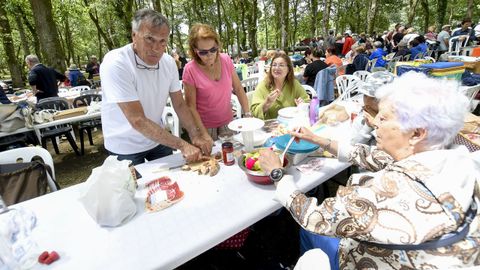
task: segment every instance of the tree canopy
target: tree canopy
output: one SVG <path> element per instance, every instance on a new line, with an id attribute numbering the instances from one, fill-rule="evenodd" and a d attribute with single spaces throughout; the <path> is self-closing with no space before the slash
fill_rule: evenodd
<path id="1" fill-rule="evenodd" d="M 24 59 L 27 54 L 37 54 L 43 63 L 63 71 L 71 64 L 84 66 L 91 55 L 97 55 L 100 60 L 106 52 L 131 42 L 131 19 L 134 12 L 141 8 L 153 8 L 166 16 L 172 24 L 169 50 L 174 49 L 182 53 L 187 52 L 188 27 L 199 22 L 213 25 L 221 37 L 224 51 L 233 52 L 252 50 L 253 55 L 257 55 L 260 48 L 288 48 L 306 38 L 322 36 L 331 29 L 339 33 L 349 30 L 356 33 L 381 33 L 392 28 L 396 22 L 411 25 L 420 32 L 424 32 L 431 25 L 436 25 L 438 30 L 444 24 L 455 25 L 465 17 L 471 17 L 476 23 L 480 17 L 480 3 L 469 0 L 399 0 L 261 0 L 127 0 L 0 0 L 0 28 L 3 48 L 1 52 L 0 67 L 2 78 L 11 76 L 15 87 L 22 86 L 27 72 Z"/>

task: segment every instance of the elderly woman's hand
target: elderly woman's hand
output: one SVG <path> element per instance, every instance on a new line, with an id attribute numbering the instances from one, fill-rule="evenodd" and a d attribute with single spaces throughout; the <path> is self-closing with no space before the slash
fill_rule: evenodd
<path id="1" fill-rule="evenodd" d="M 297 142 L 301 139 L 304 140 L 314 143 L 316 143 L 315 140 L 315 139 L 317 136 L 307 128 L 303 127 L 302 127 L 296 131 L 290 131 L 289 133 L 290 135 L 295 137 Z"/>
<path id="2" fill-rule="evenodd" d="M 264 150 L 260 150 L 260 156 L 259 158 L 260 166 L 265 173 L 270 174 L 271 171 L 276 168 L 281 168 L 282 166 L 279 156 L 274 152 L 270 149 L 262 149 Z"/>

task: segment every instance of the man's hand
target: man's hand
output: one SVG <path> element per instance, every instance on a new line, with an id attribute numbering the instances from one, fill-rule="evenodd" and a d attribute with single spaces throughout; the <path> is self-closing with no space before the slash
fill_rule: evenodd
<path id="1" fill-rule="evenodd" d="M 211 137 L 207 135 L 202 135 L 204 136 L 194 136 L 192 139 L 192 144 L 200 148 L 202 154 L 208 156 L 211 154 L 212 148 L 214 143 Z"/>
<path id="2" fill-rule="evenodd" d="M 259 158 L 260 166 L 265 173 L 270 174 L 271 171 L 276 168 L 281 168 L 283 167 L 280 161 L 279 157 L 276 153 L 269 149 L 263 149 L 265 150 L 260 150 L 260 156 Z"/>
<path id="3" fill-rule="evenodd" d="M 201 154 L 201 150 L 198 148 L 186 142 L 184 142 L 180 148 L 179 150 L 180 150 L 187 163 L 194 162 L 200 160 L 202 156 Z"/>

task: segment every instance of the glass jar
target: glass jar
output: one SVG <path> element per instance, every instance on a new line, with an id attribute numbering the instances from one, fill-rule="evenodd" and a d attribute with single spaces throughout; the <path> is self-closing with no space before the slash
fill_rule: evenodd
<path id="1" fill-rule="evenodd" d="M 230 166 L 234 164 L 235 162 L 233 152 L 234 151 L 233 144 L 230 142 L 226 142 L 222 143 L 222 153 L 223 161 L 226 166 Z"/>

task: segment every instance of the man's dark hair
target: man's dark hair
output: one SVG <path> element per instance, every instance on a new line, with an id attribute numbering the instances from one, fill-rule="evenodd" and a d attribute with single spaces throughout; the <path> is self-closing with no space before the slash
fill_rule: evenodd
<path id="1" fill-rule="evenodd" d="M 314 49 L 312 53 L 313 57 L 318 58 L 324 57 L 324 53 L 323 50 L 319 49 Z"/>
<path id="2" fill-rule="evenodd" d="M 472 22 L 471 18 L 467 18 L 469 17 L 465 18 L 462 20 L 461 25 L 463 25 L 468 22 L 472 23 Z"/>

